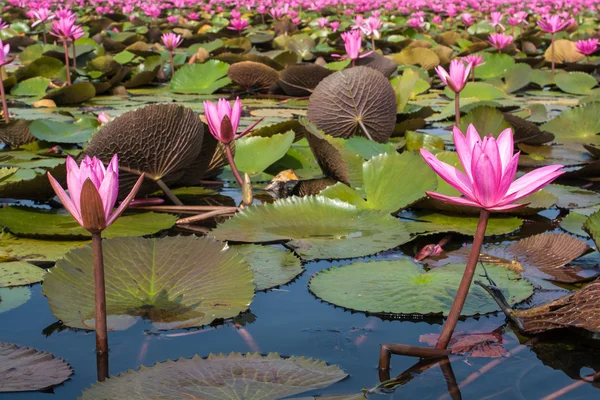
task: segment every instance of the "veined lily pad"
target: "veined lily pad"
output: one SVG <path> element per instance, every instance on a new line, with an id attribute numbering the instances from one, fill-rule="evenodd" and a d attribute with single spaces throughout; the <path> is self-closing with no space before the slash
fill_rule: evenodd
<path id="1" fill-rule="evenodd" d="M 171 399 L 212 399 L 223 398 L 252 400 L 285 398 L 307 391 L 322 388 L 341 380 L 347 376 L 342 369 L 334 365 L 328 365 L 322 361 L 300 357 L 281 358 L 276 352 L 265 355 L 232 353 L 228 355 L 210 355 L 205 359 L 195 355 L 192 359 L 181 358 L 176 361 L 168 361 L 156 364 L 152 367 L 143 367 L 137 371 L 128 371 L 85 390 L 79 400 L 98 400 L 110 398 L 126 398 L 132 400 L 145 400 L 150 398 Z"/>
<path id="2" fill-rule="evenodd" d="M 25 262 L 18 261 L 14 262 L 0 262 L 0 287 L 7 287 L 28 285 L 34 283 L 41 282 L 44 278 L 46 274 L 45 270 L 32 264 Z"/>
<path id="3" fill-rule="evenodd" d="M 406 222 L 406 228 L 410 233 L 422 235 L 445 232 L 455 232 L 470 236 L 474 236 L 479 218 L 476 216 L 471 216 L 455 215 L 439 213 L 420 213 L 414 218 L 414 222 Z M 489 219 L 486 231 L 487 236 L 506 234 L 513 232 L 520 228 L 522 224 L 522 219 L 515 217 L 494 217 Z"/>
<path id="4" fill-rule="evenodd" d="M 4 343 L 0 342 L 0 392 L 15 392 L 32 391 L 46 389 L 60 384 L 68 379 L 73 373 L 71 367 L 63 360 L 45 352 L 26 347 L 20 347 L 14 344 Z"/>
<path id="5" fill-rule="evenodd" d="M 62 257 L 73 248 L 80 247 L 88 243 L 85 241 L 50 241 L 16 237 L 9 233 L 5 232 L 0 234 L 0 262 L 20 261 L 43 262 L 53 263 L 57 259 Z"/>
<path id="6" fill-rule="evenodd" d="M 52 212 L 12 207 L 0 208 L 0 225 L 7 227 L 11 232 L 18 235 L 48 237 L 69 237 L 88 238 L 92 235 L 80 226 L 70 214 L 59 214 Z M 169 214 L 151 212 L 119 217 L 116 222 L 103 231 L 102 237 L 109 238 L 124 236 L 142 236 L 152 234 L 162 230 L 170 228 L 175 224 L 177 217 Z"/>
<path id="7" fill-rule="evenodd" d="M 385 213 L 371 210 L 360 210 L 356 207 L 347 203 L 318 196 L 309 196 L 304 198 L 294 197 L 279 200 L 271 204 L 248 207 L 213 230 L 212 235 L 219 239 L 245 243 L 285 241 L 304 259 L 350 258 L 368 255 L 392 248 L 409 241 L 410 237 L 402 223 Z"/>
<path id="8" fill-rule="evenodd" d="M 478 66 L 475 70 L 475 77 L 482 79 L 486 79 L 504 76 L 506 72 L 512 68 L 515 64 L 514 58 L 506 54 L 496 53 L 497 54 L 483 52 L 482 54 L 485 64 Z"/>
<path id="9" fill-rule="evenodd" d="M 579 142 L 595 144 L 600 144 L 600 136 L 596 135 L 600 132 L 600 102 L 591 102 L 582 106 L 568 109 L 564 111 L 554 119 L 547 122 L 539 128 L 543 131 L 547 131 L 556 135 L 556 141 L 560 143 L 573 142 Z"/>
<path id="10" fill-rule="evenodd" d="M 253 277 L 249 265 L 237 252 L 225 249 L 225 244 L 204 238 L 175 236 L 158 239 L 147 239 L 132 237 L 103 240 L 103 249 L 106 280 L 106 303 L 109 329 L 119 329 L 123 324 L 122 319 L 135 320 L 140 317 L 151 320 L 157 329 L 176 329 L 206 325 L 217 319 L 232 318 L 247 310 L 254 293 Z M 84 329 L 94 329 L 93 251 L 90 245 L 71 251 L 51 269 L 44 282 L 43 293 L 47 297 L 52 313 L 67 326 Z"/>
<path id="11" fill-rule="evenodd" d="M 215 60 L 210 60 L 202 64 L 191 64 L 185 65 L 176 71 L 172 79 L 169 87 L 172 92 L 178 93 L 211 94 L 220 88 L 227 85 L 232 82 L 227 76 L 229 64 Z"/>
<path id="12" fill-rule="evenodd" d="M 294 279 L 304 271 L 301 262 L 292 252 L 272 246 L 250 245 L 240 245 L 231 247 L 242 255 L 251 266 L 254 276 L 254 282 L 256 286 L 256 290 L 265 290 L 288 283 Z"/>
<path id="13" fill-rule="evenodd" d="M 473 124 L 480 134 L 486 136 L 490 134 L 497 138 L 504 129 L 511 128 L 511 126 L 505 119 L 503 113 L 494 107 L 484 106 L 480 106 L 472 109 L 466 116 L 462 117 L 459 126 L 462 132 L 466 132 L 469 124 Z"/>
<path id="14" fill-rule="evenodd" d="M 592 90 L 598 83 L 595 77 L 589 74 L 581 72 L 571 72 L 569 73 L 557 74 L 554 79 L 557 86 L 564 92 L 569 93 L 583 95 L 591 94 Z"/>
<path id="15" fill-rule="evenodd" d="M 464 265 L 450 264 L 424 273 L 418 265 L 407 259 L 390 261 L 357 262 L 340 267 L 332 267 L 317 274 L 309 283 L 309 290 L 319 298 L 332 304 L 353 310 L 377 314 L 439 314 L 447 315 L 451 307 L 464 271 Z M 534 293 L 532 285 L 515 273 L 494 265 L 486 265 L 486 271 L 499 287 L 506 290 L 505 295 L 510 303 L 514 304 L 526 299 Z M 490 313 L 499 310 L 498 306 L 482 288 L 472 285 L 461 315 L 468 316 Z M 483 268 L 477 266 L 476 276 L 484 273 Z"/>
<path id="16" fill-rule="evenodd" d="M 294 132 L 290 131 L 284 134 L 277 134 L 270 137 L 246 137 L 236 141 L 235 163 L 239 170 L 247 173 L 252 176 L 262 172 L 272 164 L 284 156 L 293 142 L 295 136 Z"/>
<path id="17" fill-rule="evenodd" d="M 54 143 L 84 143 L 89 141 L 96 129 L 92 127 L 83 127 L 73 124 L 39 119 L 34 121 L 33 121 L 29 127 L 31 134 L 38 139 Z"/>
<path id="18" fill-rule="evenodd" d="M 31 290 L 27 287 L 9 287 L 7 288 L 0 288 L 0 314 L 14 309 L 21 306 L 27 302 L 31 297 Z"/>

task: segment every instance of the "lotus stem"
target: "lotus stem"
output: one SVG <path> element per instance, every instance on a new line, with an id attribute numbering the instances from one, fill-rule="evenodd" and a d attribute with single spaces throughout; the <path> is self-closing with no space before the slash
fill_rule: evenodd
<path id="1" fill-rule="evenodd" d="M 173 203 L 178 206 L 185 206 L 170 189 L 161 179 L 157 179 L 156 182 L 164 193 L 169 199 Z"/>
<path id="2" fill-rule="evenodd" d="M 375 49 L 375 38 L 373 34 L 371 37 L 372 50 L 375 51 L 376 47 Z"/>
<path id="3" fill-rule="evenodd" d="M 95 322 L 96 344 L 97 361 L 101 361 L 102 357 L 106 358 L 105 365 L 108 366 L 108 348 L 107 327 L 106 306 L 105 283 L 101 232 L 92 232 L 92 245 L 94 261 L 95 300 Z M 108 368 L 98 368 L 98 381 L 104 381 L 108 373 Z"/>
<path id="4" fill-rule="evenodd" d="M 9 113 L 7 104 L 5 91 L 2 79 L 0 73 L 0 94 L 2 102 L 2 106 L 4 119 L 7 125 L 10 121 Z"/>
<path id="5" fill-rule="evenodd" d="M 551 74 L 554 81 L 555 69 L 555 56 L 554 39 L 555 35 L 553 32 L 551 35 Z"/>
<path id="6" fill-rule="evenodd" d="M 239 209 L 236 207 L 224 207 L 224 208 L 200 214 L 185 218 L 179 219 L 176 223 L 177 225 L 188 224 L 205 220 L 218 216 L 223 215 L 233 215 Z"/>
<path id="7" fill-rule="evenodd" d="M 174 62 L 173 51 L 169 51 L 170 64 L 171 70 L 170 76 L 171 78 L 174 76 L 175 70 L 175 66 Z"/>
<path id="8" fill-rule="evenodd" d="M 369 140 L 373 140 L 373 139 L 363 122 L 362 120 L 358 120 L 360 126 L 364 133 L 367 137 Z"/>
<path id="9" fill-rule="evenodd" d="M 474 240 L 464 273 L 446 322 L 443 327 L 435 347 L 437 349 L 445 349 L 447 348 L 457 324 L 467 296 L 476 268 L 484 238 L 487 225 L 490 213 L 489 210 L 481 209 L 478 223 Z"/>
<path id="10" fill-rule="evenodd" d="M 231 146 L 231 143 L 227 143 L 225 147 L 227 158 L 234 176 L 241 188 L 242 187 L 244 182 L 237 167 L 235 163 L 233 154 Z"/>
<path id="11" fill-rule="evenodd" d="M 351 67 L 355 67 L 356 60 L 354 59 L 352 59 L 351 63 Z"/>
<path id="12" fill-rule="evenodd" d="M 47 36 L 46 27 L 45 23 L 40 24 L 42 25 L 43 40 L 44 44 L 47 44 Z"/>
<path id="13" fill-rule="evenodd" d="M 455 96 L 455 123 L 456 127 L 459 127 L 460 123 L 460 97 L 459 93 L 456 93 Z"/>
<path id="14" fill-rule="evenodd" d="M 109 375 L 109 358 L 108 353 L 97 353 L 96 359 L 97 363 L 97 378 L 99 382 L 101 382 L 105 380 Z"/>
<path id="15" fill-rule="evenodd" d="M 450 359 L 446 356 L 441 360 L 439 364 L 446 382 L 447 386 L 448 392 L 453 400 L 461 400 L 462 396 L 451 364 Z"/>
<path id="16" fill-rule="evenodd" d="M 68 53 L 68 48 L 67 39 L 62 39 L 65 56 L 65 63 L 67 79 L 67 85 L 70 86 L 71 84 L 70 64 Z"/>
<path id="17" fill-rule="evenodd" d="M 474 66 L 471 73 L 472 81 L 473 82 L 475 82 L 475 68 Z"/>
<path id="18" fill-rule="evenodd" d="M 73 69 L 76 69 L 77 67 L 76 60 L 77 56 L 76 51 L 75 42 L 73 39 L 72 46 L 73 64 Z"/>

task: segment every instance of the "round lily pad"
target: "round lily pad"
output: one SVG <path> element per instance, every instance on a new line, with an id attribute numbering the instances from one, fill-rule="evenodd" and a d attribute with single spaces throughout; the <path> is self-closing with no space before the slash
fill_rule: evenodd
<path id="1" fill-rule="evenodd" d="M 239 170 L 247 173 L 251 176 L 256 175 L 284 156 L 293 142 L 295 135 L 291 130 L 284 134 L 277 134 L 270 137 L 246 137 L 236 141 L 235 163 Z"/>
<path id="2" fill-rule="evenodd" d="M 213 230 L 212 235 L 218 239 L 249 243 L 285 241 L 305 260 L 320 259 L 361 257 L 393 248 L 409 241 L 411 238 L 403 224 L 386 213 L 372 210 L 361 210 L 350 204 L 341 201 L 318 196 L 309 196 L 304 198 L 292 197 L 280 200 L 273 203 L 248 207 Z"/>
<path id="3" fill-rule="evenodd" d="M 63 241 L 39 240 L 28 238 L 17 237 L 8 232 L 4 232 L 0 234 L 0 261 L 5 262 L 23 260 L 21 261 L 42 262 L 52 263 L 57 259 L 63 257 L 67 252 L 73 248 L 83 246 L 89 242 L 83 241 Z"/>
<path id="4" fill-rule="evenodd" d="M 571 72 L 556 75 L 554 79 L 557 86 L 563 91 L 567 93 L 582 95 L 587 95 L 592 93 L 592 90 L 598 83 L 595 77 L 589 74 L 581 72 Z"/>
<path id="5" fill-rule="evenodd" d="M 129 371 L 108 379 L 85 390 L 79 400 L 100 400 L 116 398 L 126 398 L 130 400 L 163 399 L 243 399 L 247 400 L 280 399 L 308 391 L 322 388 L 344 379 L 347 375 L 339 366 L 328 365 L 323 361 L 310 358 L 298 357 L 282 358 L 276 352 L 265 355 L 232 353 L 228 355 L 210 355 L 205 359 L 196 355 L 192 358 L 158 363 L 151 367 L 143 367 L 136 371 Z"/>
<path id="6" fill-rule="evenodd" d="M 178 329 L 206 325 L 217 319 L 231 318 L 248 309 L 254 293 L 253 276 L 249 265 L 237 252 L 227 249 L 223 243 L 205 238 L 176 236 L 157 239 L 146 239 L 134 237 L 117 238 L 103 241 L 103 249 L 106 283 L 106 303 L 109 329 L 114 330 L 123 328 L 123 320 L 139 317 L 150 320 L 157 329 Z M 93 254 L 91 246 L 86 246 L 71 251 L 51 269 L 44 282 L 43 293 L 47 298 L 53 314 L 67 326 L 84 329 L 94 329 L 94 303 Z"/>
<path id="7" fill-rule="evenodd" d="M 600 102 L 591 102 L 582 106 L 571 108 L 564 111 L 555 118 L 543 124 L 540 128 L 543 131 L 547 131 L 554 134 L 558 143 L 579 142 L 595 144 L 600 144 L 600 136 L 596 135 L 600 132 Z"/>
<path id="8" fill-rule="evenodd" d="M 474 237 L 479 219 L 478 216 L 466 215 L 457 215 L 441 213 L 419 213 L 414 217 L 410 217 L 411 222 L 406 222 L 406 229 L 412 233 L 422 235 L 446 232 L 455 232 Z M 520 228 L 522 224 L 522 219 L 515 217 L 498 217 L 494 216 L 489 219 L 486 231 L 486 236 L 507 234 L 515 231 Z"/>
<path id="9" fill-rule="evenodd" d="M 25 236 L 48 237 L 75 237 L 82 238 L 91 237 L 90 233 L 79 225 L 71 215 L 44 211 L 11 207 L 0 208 L 0 225 L 7 227 L 12 233 Z M 124 216 L 120 217 L 101 234 L 105 238 L 110 238 L 122 236 L 142 236 L 152 234 L 173 227 L 178 217 L 168 214 L 151 212 Z"/>
<path id="10" fill-rule="evenodd" d="M 256 290 L 265 290 L 288 283 L 294 279 L 304 271 L 304 269 L 300 261 L 292 252 L 272 246 L 248 245 L 241 245 L 232 247 L 232 248 L 240 253 L 250 265 L 254 275 L 254 282 L 256 286 Z"/>
<path id="11" fill-rule="evenodd" d="M 28 285 L 34 283 L 41 282 L 44 278 L 46 274 L 45 270 L 27 262 L 18 261 L 14 262 L 0 262 L 0 287 L 7 287 Z"/>
<path id="12" fill-rule="evenodd" d="M 49 353 L 26 347 L 20 347 L 14 344 L 0 342 L 0 392 L 15 392 L 32 391 L 46 389 L 60 384 L 68 379 L 73 373 L 70 365 L 60 358 L 56 357 Z"/>
<path id="13" fill-rule="evenodd" d="M 202 64 L 187 64 L 177 70 L 171 80 L 169 88 L 172 92 L 190 94 L 211 94 L 220 88 L 225 86 L 231 83 L 231 79 L 227 77 L 229 66 L 227 63 L 216 60 L 210 60 Z"/>
<path id="14" fill-rule="evenodd" d="M 0 288 L 0 314 L 11 310 L 21 306 L 27 302 L 31 297 L 31 290 L 27 287 L 13 287 L 11 288 Z"/>
<path id="15" fill-rule="evenodd" d="M 424 273 L 419 266 L 407 258 L 393 261 L 381 261 L 359 262 L 339 267 L 333 267 L 317 274 L 309 283 L 309 289 L 314 295 L 325 301 L 348 309 L 376 314 L 440 314 L 447 315 L 451 307 L 464 271 L 464 265 L 450 264 Z M 533 286 L 517 274 L 504 268 L 492 265 L 485 265 L 487 273 L 504 292 L 510 304 L 514 304 L 524 300 L 533 294 Z M 500 310 L 495 301 L 480 287 L 473 285 L 470 289 L 461 315 L 469 316 L 489 313 Z M 483 275 L 484 270 L 478 265 L 475 276 Z"/>

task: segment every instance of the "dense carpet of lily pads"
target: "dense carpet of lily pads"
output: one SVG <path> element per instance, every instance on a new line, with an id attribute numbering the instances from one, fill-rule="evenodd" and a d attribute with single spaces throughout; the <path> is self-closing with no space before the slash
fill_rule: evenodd
<path id="1" fill-rule="evenodd" d="M 584 339 L 592 350 L 600 332 L 600 195 L 597 184 L 600 174 L 599 0 L 458 1 L 300 0 L 7 1 L 0 5 L 0 81 L 2 108 L 0 123 L 0 324 L 12 324 L 1 315 L 19 311 L 37 292 L 55 317 L 55 330 L 67 333 L 97 330 L 94 271 L 96 234 L 101 231 L 109 341 L 143 322 L 148 335 L 128 347 L 146 346 L 154 335 L 172 340 L 227 325 L 236 328 L 249 346 L 245 353 L 198 354 L 191 358 L 146 360 L 130 371 L 111 364 L 111 378 L 85 382 L 81 399 L 129 398 L 134 399 L 279 399 L 307 392 L 311 400 L 331 384 L 330 396 L 348 375 L 343 366 L 301 354 L 262 353 L 244 326 L 251 326 L 256 296 L 271 296 L 301 283 L 303 292 L 332 313 L 350 312 L 395 321 L 389 330 L 408 322 L 428 327 L 420 339 L 399 334 L 397 342 L 436 344 L 439 325 L 451 310 L 484 209 L 491 211 L 472 286 L 460 313 L 471 332 L 456 332 L 448 348 L 453 357 L 515 358 L 522 349 L 534 350 L 545 365 L 566 361 L 568 381 L 553 393 L 541 383 L 525 398 L 595 396 L 600 365 L 581 356 L 562 338 L 547 346 L 544 338 L 560 335 Z M 61 354 L 23 342 L 5 343 L 0 330 L 0 397 L 66 385 L 76 371 Z M 414 377 L 439 364 L 453 399 L 487 366 L 456 378 L 448 360 L 415 366 L 394 379 L 380 373 L 380 384 L 356 375 L 333 399 L 358 399 L 405 389 Z M 87 189 L 72 177 L 87 168 L 104 171 L 95 186 L 107 207 L 96 229 L 79 200 Z M 464 157 L 478 139 L 488 154 L 493 143 L 502 171 L 488 168 L 484 175 Z M 491 331 L 479 330 L 485 319 L 507 315 L 505 324 Z M 506 176 L 511 168 L 517 179 L 536 169 L 511 193 Z M 495 200 L 479 191 L 498 176 Z M 481 398 L 506 388 L 500 385 L 476 393 Z M 100 182 L 105 176 L 114 184 L 110 195 Z M 94 365 L 91 345 L 81 352 Z M 373 356 L 360 362 L 375 365 L 378 353 Z"/>

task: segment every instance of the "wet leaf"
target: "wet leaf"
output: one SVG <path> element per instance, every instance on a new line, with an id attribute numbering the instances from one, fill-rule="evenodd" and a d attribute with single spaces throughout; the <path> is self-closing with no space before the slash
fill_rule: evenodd
<path id="1" fill-rule="evenodd" d="M 508 352 L 503 346 L 502 334 L 495 332 L 474 332 L 470 333 L 460 332 L 455 332 L 452 337 L 447 347 L 452 353 L 470 357 L 496 358 L 509 356 Z M 433 347 L 437 342 L 439 334 L 426 334 L 420 336 L 419 341 L 427 344 Z"/>
<path id="2" fill-rule="evenodd" d="M 202 64 L 187 64 L 177 70 L 170 82 L 169 88 L 171 92 L 178 93 L 203 94 L 211 94 L 220 88 L 229 84 L 232 81 L 226 76 L 229 68 L 229 64 L 216 60 L 210 60 Z"/>
<path id="3" fill-rule="evenodd" d="M 284 156 L 293 142 L 295 136 L 294 132 L 290 131 L 284 134 L 277 134 L 270 137 L 261 137 L 255 136 L 242 138 L 236 141 L 235 163 L 239 170 L 247 173 L 251 176 L 256 175 L 268 168 L 272 164 Z"/>
<path id="4" fill-rule="evenodd" d="M 33 391 L 45 389 L 58 385 L 67 380 L 73 374 L 73 370 L 63 359 L 56 357 L 49 353 L 26 347 L 20 347 L 14 344 L 4 343 L 0 342 L 0 392 L 16 392 Z"/>
<path id="5" fill-rule="evenodd" d="M 600 102 L 592 102 L 581 106 L 568 109 L 564 111 L 555 118 L 547 122 L 540 127 L 541 130 L 553 133 L 556 137 L 557 142 L 561 143 L 570 142 L 579 142 L 596 144 L 600 144 L 600 137 L 596 134 L 600 133 Z"/>
<path id="6" fill-rule="evenodd" d="M 284 241 L 291 247 L 305 260 L 335 258 L 351 258 L 372 254 L 395 247 L 410 240 L 410 237 L 401 223 L 386 213 L 369 210 L 361 210 L 347 203 L 318 196 L 295 197 L 279 200 L 271 204 L 266 204 L 247 208 L 222 224 L 218 225 L 211 233 L 215 238 L 237 242 L 252 243 Z"/>
<path id="7" fill-rule="evenodd" d="M 7 287 L 28 285 L 34 283 L 41 282 L 44 278 L 46 274 L 45 270 L 32 264 L 25 262 L 18 261 L 14 262 L 0 262 L 0 287 Z"/>
<path id="8" fill-rule="evenodd" d="M 267 290 L 277 286 L 285 285 L 294 279 L 304 271 L 304 269 L 300 261 L 292 252 L 272 246 L 250 245 L 238 245 L 231 248 L 243 256 L 250 265 L 254 276 L 254 282 L 256 286 L 256 290 Z"/>
<path id="9" fill-rule="evenodd" d="M 84 143 L 90 140 L 93 134 L 97 130 L 93 127 L 82 127 L 75 124 L 38 119 L 32 122 L 29 128 L 30 131 L 33 136 L 38 139 L 53 143 Z"/>
<path id="10" fill-rule="evenodd" d="M 447 315 L 450 309 L 464 271 L 464 265 L 452 264 L 424 273 L 418 265 L 407 259 L 401 259 L 392 261 L 357 262 L 339 267 L 333 267 L 319 273 L 310 280 L 309 290 L 322 300 L 348 309 L 376 314 L 418 314 L 422 315 L 437 314 Z M 533 287 L 525 279 L 521 279 L 518 275 L 501 267 L 486 265 L 487 273 L 497 284 L 505 290 L 511 304 L 520 302 L 533 294 Z M 499 310 L 498 306 L 481 287 L 471 286 L 461 315 L 468 316 L 490 313 Z M 483 269 L 478 265 L 476 276 L 483 274 Z"/>
<path id="11" fill-rule="evenodd" d="M 454 215 L 441 213 L 418 213 L 414 218 L 414 222 L 406 222 L 406 229 L 413 234 L 425 235 L 429 234 L 447 232 L 454 232 L 470 236 L 474 236 L 479 218 L 475 216 Z M 486 232 L 486 236 L 499 235 L 510 233 L 520 228 L 522 224 L 522 219 L 515 217 L 500 217 L 493 216 L 489 220 Z"/>
<path id="12" fill-rule="evenodd" d="M 143 367 L 139 370 L 125 372 L 102 383 L 96 384 L 83 392 L 79 400 L 98 400 L 123 396 L 132 400 L 139 400 L 151 398 L 174 398 L 206 399 L 223 397 L 228 398 L 243 398 L 248 400 L 273 399 L 285 398 L 300 393 L 325 387 L 341 380 L 347 376 L 341 368 L 316 359 L 300 357 L 281 358 L 276 352 L 265 355 L 232 353 L 228 355 L 210 355 L 205 359 L 196 355 L 192 358 L 158 363 L 151 367 Z"/>
<path id="13" fill-rule="evenodd" d="M 178 329 L 206 325 L 219 318 L 232 318 L 247 310 L 254 293 L 253 277 L 248 263 L 235 251 L 226 249 L 224 244 L 210 239 L 187 236 L 177 236 L 157 239 L 147 239 L 132 237 L 103 240 L 103 248 L 106 283 L 106 301 L 109 330 L 123 328 L 123 319 L 132 321 L 124 326 L 133 324 L 139 317 L 150 320 L 157 329 Z M 93 253 L 90 245 L 71 251 L 51 269 L 44 282 L 43 293 L 47 298 L 53 314 L 67 326 L 84 329 L 94 329 L 94 304 Z"/>
<path id="14" fill-rule="evenodd" d="M 545 190 L 555 195 L 558 200 L 556 204 L 558 207 L 567 209 L 578 208 L 586 208 L 600 204 L 600 194 L 596 192 L 589 190 L 571 186 L 567 186 L 555 184 L 552 184 L 545 187 Z"/>
<path id="15" fill-rule="evenodd" d="M 591 75 L 581 72 L 572 72 L 555 75 L 555 84 L 563 91 L 569 93 L 583 95 L 590 94 L 592 90 L 598 83 L 596 79 Z"/>
<path id="16" fill-rule="evenodd" d="M 51 263 L 58 259 L 63 257 L 67 252 L 73 248 L 80 247 L 88 243 L 87 241 L 59 241 L 41 240 L 17 237 L 7 232 L 0 233 L 0 262 L 23 261 Z"/>

